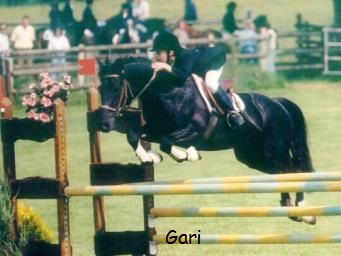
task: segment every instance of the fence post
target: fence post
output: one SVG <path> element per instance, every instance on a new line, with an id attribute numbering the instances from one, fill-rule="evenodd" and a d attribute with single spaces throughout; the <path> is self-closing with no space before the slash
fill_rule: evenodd
<path id="1" fill-rule="evenodd" d="M 13 100 L 13 95 L 14 87 L 13 83 L 14 81 L 12 73 L 13 73 L 13 59 L 11 58 L 8 58 L 4 59 L 4 81 L 5 85 L 4 86 L 5 92 L 5 96 L 11 99 L 12 102 Z"/>
<path id="2" fill-rule="evenodd" d="M 78 85 L 79 87 L 83 87 L 85 84 L 85 76 L 81 75 L 78 72 Z M 81 45 L 80 50 L 78 54 L 78 62 L 80 59 L 84 59 L 85 58 L 85 54 L 83 46 L 82 47 Z"/>

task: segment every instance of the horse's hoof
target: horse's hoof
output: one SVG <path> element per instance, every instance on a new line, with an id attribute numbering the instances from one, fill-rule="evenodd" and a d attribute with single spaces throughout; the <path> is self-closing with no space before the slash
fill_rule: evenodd
<path id="1" fill-rule="evenodd" d="M 187 156 L 187 160 L 191 162 L 197 161 L 201 159 L 201 157 L 199 153 L 195 148 L 195 147 L 192 146 L 190 147 L 186 150 Z"/>
<path id="2" fill-rule="evenodd" d="M 311 225 L 315 225 L 317 223 L 317 219 L 316 216 L 304 216 L 300 217 L 301 221 L 303 221 L 303 222 Z"/>
<path id="3" fill-rule="evenodd" d="M 299 217 L 287 217 L 291 220 L 297 222 L 302 222 L 302 219 Z"/>
<path id="4" fill-rule="evenodd" d="M 161 154 L 160 154 L 156 151 L 151 150 L 147 152 L 149 153 L 148 154 L 151 159 L 155 165 L 156 164 L 161 163 L 163 160 L 163 158 Z"/>

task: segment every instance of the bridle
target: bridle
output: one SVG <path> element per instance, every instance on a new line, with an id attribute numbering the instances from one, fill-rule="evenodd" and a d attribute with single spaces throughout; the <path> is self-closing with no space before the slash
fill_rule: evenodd
<path id="1" fill-rule="evenodd" d="M 113 112 L 116 116 L 120 116 L 123 112 L 128 111 L 130 107 L 133 103 L 139 99 L 152 83 L 154 81 L 157 72 L 154 70 L 153 74 L 147 84 L 141 89 L 142 90 L 135 95 L 134 94 L 130 84 L 126 78 L 123 78 L 123 87 L 121 91 L 120 96 L 117 107 L 111 107 L 107 105 L 102 105 L 101 104 L 100 109 L 104 109 Z M 109 75 L 105 75 L 104 78 L 120 78 L 121 76 L 116 74 L 113 74 Z M 129 104 L 128 105 L 128 101 L 129 97 L 131 100 Z"/>

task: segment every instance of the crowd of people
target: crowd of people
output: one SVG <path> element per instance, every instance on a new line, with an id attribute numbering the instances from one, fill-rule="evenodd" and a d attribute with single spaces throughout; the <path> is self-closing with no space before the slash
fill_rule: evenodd
<path id="1" fill-rule="evenodd" d="M 237 38 L 239 50 L 241 54 L 252 54 L 261 53 L 267 57 L 258 61 L 258 58 L 248 58 L 243 61 L 252 64 L 259 63 L 263 69 L 270 72 L 274 72 L 274 65 L 277 35 L 275 31 L 267 20 L 266 16 L 262 15 L 254 19 L 251 14 L 241 22 L 235 18 L 235 12 L 237 8 L 237 4 L 233 1 L 226 4 L 226 12 L 222 19 L 222 31 L 221 36 L 227 39 L 233 37 Z M 75 31 L 74 27 L 81 24 L 82 28 L 82 38 L 87 42 L 95 41 L 97 29 L 102 24 L 97 19 L 94 13 L 92 5 L 94 0 L 86 0 L 86 5 L 82 15 L 82 21 L 76 21 L 73 12 L 74 0 L 67 0 L 62 10 L 59 9 L 58 0 L 52 0 L 49 15 L 50 23 L 48 28 L 43 33 L 42 38 L 46 43 L 46 47 L 52 51 L 61 51 L 69 49 L 71 45 L 74 45 L 70 38 Z M 114 45 L 127 42 L 136 43 L 143 41 L 141 36 L 146 29 L 145 25 L 150 17 L 150 5 L 148 0 L 127 0 L 122 3 L 120 11 L 116 16 L 115 27 L 110 41 Z M 6 23 L 0 26 L 0 55 L 3 56 L 11 49 L 21 52 L 27 50 L 32 49 L 37 41 L 35 28 L 30 24 L 29 16 L 24 16 L 20 25 L 14 28 L 10 36 Z M 191 24 L 198 19 L 197 9 L 194 0 L 184 0 L 184 15 L 178 22 L 175 27 L 169 27 L 165 29 L 174 33 L 182 44 L 190 38 L 206 36 L 210 36 L 211 34 L 198 33 Z M 65 61 L 65 54 L 59 53 L 53 53 L 53 65 L 64 65 Z M 19 66 L 24 64 L 23 59 L 18 62 Z"/>

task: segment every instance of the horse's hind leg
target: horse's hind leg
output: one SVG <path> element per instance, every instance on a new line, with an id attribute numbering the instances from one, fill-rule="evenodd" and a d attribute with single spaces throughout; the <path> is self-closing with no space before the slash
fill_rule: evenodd
<path id="1" fill-rule="evenodd" d="M 299 207 L 303 207 L 306 206 L 304 199 L 304 193 L 302 192 L 297 192 L 296 195 L 296 200 L 295 205 Z M 302 216 L 297 218 L 304 222 L 308 224 L 315 225 L 317 221 L 317 220 L 316 216 Z"/>

